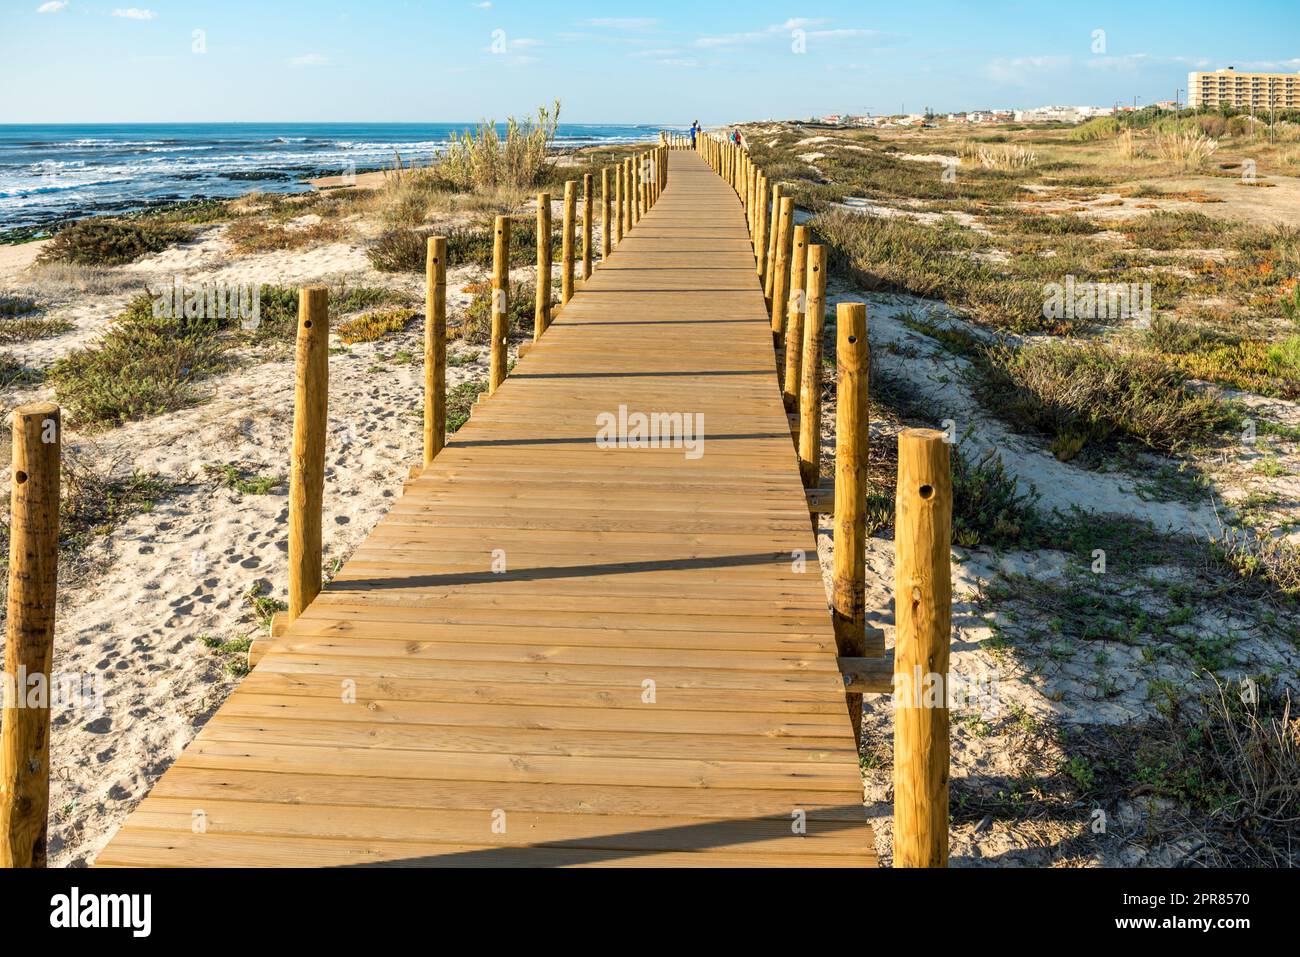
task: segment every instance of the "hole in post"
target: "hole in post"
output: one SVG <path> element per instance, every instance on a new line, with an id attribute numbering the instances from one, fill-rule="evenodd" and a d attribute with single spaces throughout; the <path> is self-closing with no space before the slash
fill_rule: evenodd
<path id="1" fill-rule="evenodd" d="M 933 486 L 927 484 L 920 486 L 919 493 L 922 498 L 928 500 L 933 496 L 934 492 Z"/>
<path id="2" fill-rule="evenodd" d="M 312 320 L 304 320 L 304 328 L 308 328 L 308 329 L 312 328 L 313 324 Z"/>
<path id="3" fill-rule="evenodd" d="M 857 340 L 857 336 L 849 335 L 848 340 L 849 344 L 855 344 Z"/>
<path id="4" fill-rule="evenodd" d="M 28 479 L 28 474 L 21 470 L 15 472 L 14 478 L 17 484 L 24 484 Z"/>

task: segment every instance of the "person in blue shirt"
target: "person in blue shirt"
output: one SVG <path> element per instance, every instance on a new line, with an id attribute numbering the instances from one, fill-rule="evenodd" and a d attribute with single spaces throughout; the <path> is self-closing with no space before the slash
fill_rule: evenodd
<path id="1" fill-rule="evenodd" d="M 698 120 L 695 120 L 690 129 L 691 148 L 696 150 L 697 144 L 697 136 L 701 128 Z"/>

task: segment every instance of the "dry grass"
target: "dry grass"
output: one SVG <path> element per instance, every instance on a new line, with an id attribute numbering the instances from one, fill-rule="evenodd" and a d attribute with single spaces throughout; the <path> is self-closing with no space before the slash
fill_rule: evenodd
<path id="1" fill-rule="evenodd" d="M 39 261 L 28 268 L 21 276 L 22 284 L 27 293 L 44 300 L 62 300 L 85 295 L 97 296 L 118 294 L 140 286 L 140 278 L 109 267 L 85 265 L 80 263 Z"/>
<path id="2" fill-rule="evenodd" d="M 1220 558 L 1246 580 L 1258 582 L 1291 598 L 1300 599 L 1300 547 L 1284 538 L 1276 537 L 1241 528 L 1225 528 L 1213 545 Z"/>
<path id="3" fill-rule="evenodd" d="M 339 241 L 346 235 L 346 229 L 341 223 L 324 220 L 306 224 L 282 223 L 259 218 L 248 217 L 236 220 L 227 229 L 225 237 L 237 254 L 252 254 L 299 249 L 318 244 Z"/>
<path id="4" fill-rule="evenodd" d="M 1192 170 L 1201 168 L 1216 151 L 1219 143 L 1203 133 L 1187 130 L 1168 132 L 1157 132 L 1151 140 L 1155 154 L 1163 161 L 1172 165 L 1181 170 Z"/>
<path id="5" fill-rule="evenodd" d="M 490 190 L 502 187 L 526 189 L 536 185 L 544 178 L 550 164 L 549 153 L 559 121 L 560 104 L 557 99 L 552 109 L 539 108 L 536 120 L 519 121 L 512 117 L 508 122 L 504 139 L 498 132 L 494 122 L 482 122 L 475 131 L 454 136 L 443 159 L 434 169 L 439 178 L 463 190 Z"/>
<path id="6" fill-rule="evenodd" d="M 363 342 L 373 342 L 401 332 L 405 326 L 416 314 L 416 310 L 409 308 L 396 308 L 366 313 L 344 321 L 338 325 L 337 332 L 341 341 L 348 345 Z"/>
<path id="7" fill-rule="evenodd" d="M 985 145 L 969 140 L 965 140 L 959 145 L 958 154 L 963 161 L 976 163 L 986 169 L 993 170 L 1014 170 L 1027 169 L 1036 165 L 1038 161 L 1037 153 L 1018 145 Z"/>

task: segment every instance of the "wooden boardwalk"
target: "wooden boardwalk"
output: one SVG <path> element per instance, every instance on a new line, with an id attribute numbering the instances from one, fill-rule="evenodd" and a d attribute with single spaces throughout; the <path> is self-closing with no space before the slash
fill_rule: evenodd
<path id="1" fill-rule="evenodd" d="M 855 746 L 805 497 L 774 370 L 772 338 L 742 208 L 733 191 L 693 152 L 672 152 L 668 189 L 492 395 L 382 521 L 331 585 L 287 630 L 164 776 L 99 857 L 98 864 L 121 866 L 316 865 L 864 865 L 874 863 Z M 599 416 L 627 412 L 703 415 L 703 447 L 605 448 L 596 443 Z"/>

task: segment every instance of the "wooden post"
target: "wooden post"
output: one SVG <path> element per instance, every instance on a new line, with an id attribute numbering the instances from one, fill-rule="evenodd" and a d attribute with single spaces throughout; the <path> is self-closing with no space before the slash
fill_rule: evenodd
<path id="1" fill-rule="evenodd" d="M 601 170 L 601 192 L 602 204 L 601 237 L 601 260 L 603 265 L 610 255 L 611 251 L 611 206 L 610 183 L 610 169 L 606 167 Z"/>
<path id="2" fill-rule="evenodd" d="M 773 308 L 773 287 L 775 275 L 775 262 L 777 229 L 770 229 L 768 239 L 768 247 L 766 253 L 767 260 L 764 277 L 764 293 L 770 315 Z M 783 191 L 783 185 L 778 183 L 773 186 L 771 192 L 771 204 L 769 222 L 779 225 L 780 208 Z"/>
<path id="3" fill-rule="evenodd" d="M 42 868 L 46 866 L 50 760 L 50 698 L 57 589 L 61 446 L 61 414 L 54 403 L 37 403 L 18 407 L 13 414 L 7 615 L 2 727 L 0 731 L 0 868 Z"/>
<path id="4" fill-rule="evenodd" d="M 757 168 L 751 161 L 747 161 L 748 170 L 747 174 L 748 178 L 747 187 L 749 198 L 751 239 L 756 241 L 757 217 L 757 187 L 758 173 Z"/>
<path id="5" fill-rule="evenodd" d="M 328 289 L 317 286 L 300 289 L 295 362 L 295 401 L 290 482 L 289 525 L 289 586 L 287 624 L 298 618 L 320 592 L 322 577 L 322 518 L 325 450 L 328 408 Z"/>
<path id="6" fill-rule="evenodd" d="M 540 193 L 537 200 L 536 249 L 537 268 L 535 298 L 534 342 L 539 340 L 551 323 L 552 250 L 552 198 L 550 193 Z"/>
<path id="7" fill-rule="evenodd" d="M 428 466 L 445 445 L 446 418 L 446 262 L 447 242 L 444 237 L 429 237 L 427 243 L 426 270 L 426 310 L 424 356 L 424 466 Z"/>
<path id="8" fill-rule="evenodd" d="M 624 176 L 624 168 L 622 162 L 615 167 L 616 179 L 615 187 L 616 191 L 615 241 L 621 243 L 624 234 L 625 204 L 624 195 L 625 191 Z"/>
<path id="9" fill-rule="evenodd" d="M 588 173 L 583 176 L 583 231 L 584 235 L 582 261 L 582 277 L 584 281 L 590 278 L 592 271 L 593 214 L 593 175 Z"/>
<path id="10" fill-rule="evenodd" d="M 895 806 L 894 867 L 945 867 L 948 862 L 949 747 L 948 668 L 951 622 L 950 552 L 952 500 L 949 448 L 942 431 L 910 428 L 899 435 L 898 478 L 896 503 L 894 724 L 895 728 L 894 793 Z"/>
<path id="11" fill-rule="evenodd" d="M 799 450 L 800 472 L 805 488 L 817 488 L 820 483 L 821 368 L 826 279 L 825 273 L 826 251 L 824 246 L 811 244 L 808 248 L 807 268 L 806 311 L 804 324 L 803 353 L 800 387 L 799 432 Z"/>
<path id="12" fill-rule="evenodd" d="M 641 215 L 641 158 L 639 155 L 631 161 L 632 173 L 631 210 L 631 220 L 634 227 L 639 222 Z"/>
<path id="13" fill-rule="evenodd" d="M 491 327 L 492 341 L 490 355 L 489 396 L 497 390 L 506 378 L 509 311 L 509 273 L 510 217 L 498 215 L 495 219 L 494 234 L 491 314 Z"/>
<path id="14" fill-rule="evenodd" d="M 563 218 L 562 257 L 562 304 L 566 304 L 573 298 L 575 281 L 575 231 L 577 182 L 571 180 L 566 182 Z"/>
<path id="15" fill-rule="evenodd" d="M 631 230 L 634 224 L 633 208 L 634 200 L 633 160 L 629 157 L 624 160 L 624 180 L 625 184 L 624 197 L 625 219 L 625 234 Z"/>
<path id="16" fill-rule="evenodd" d="M 832 594 L 832 613 L 838 653 L 841 657 L 866 658 L 865 607 L 866 474 L 869 439 L 869 353 L 865 303 L 840 303 L 837 308 L 837 355 L 834 543 Z M 862 694 L 849 692 L 846 701 L 854 734 L 861 745 Z M 883 658 L 883 645 L 877 655 Z"/>
<path id="17" fill-rule="evenodd" d="M 790 286 L 790 260 L 793 224 L 793 197 L 782 197 L 777 228 L 775 259 L 775 274 L 773 283 L 771 321 L 775 345 L 779 350 L 785 343 L 785 306 L 788 298 Z"/>
<path id="18" fill-rule="evenodd" d="M 803 351 L 803 335 L 807 277 L 807 255 L 809 226 L 795 226 L 793 232 L 793 243 L 786 325 L 785 373 L 783 379 L 783 400 L 787 411 L 793 412 L 797 410 L 801 376 L 801 363 Z"/>
<path id="19" fill-rule="evenodd" d="M 766 268 L 766 250 L 768 243 L 769 216 L 767 211 L 768 183 L 766 175 L 760 177 L 758 191 L 758 210 L 759 218 L 755 245 L 756 255 L 756 270 L 760 284 L 764 283 Z"/>
<path id="20" fill-rule="evenodd" d="M 640 191 L 641 211 L 642 217 L 648 212 L 650 207 L 651 185 L 651 164 L 650 153 L 646 152 L 641 155 L 640 171 L 641 187 Z"/>

